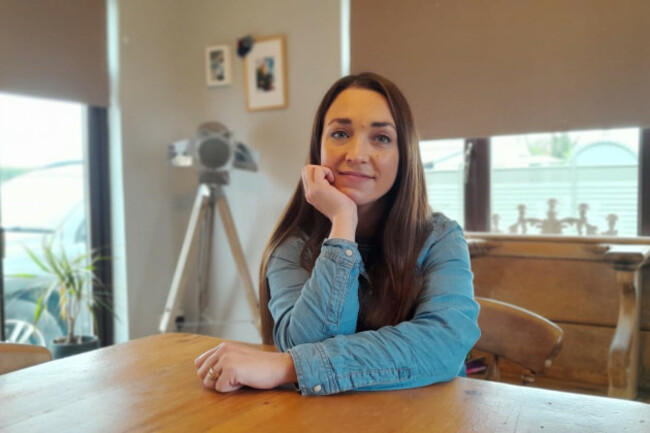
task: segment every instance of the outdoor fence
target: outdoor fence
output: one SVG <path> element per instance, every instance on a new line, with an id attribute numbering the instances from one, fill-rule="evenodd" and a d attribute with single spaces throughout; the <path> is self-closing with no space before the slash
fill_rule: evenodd
<path id="1" fill-rule="evenodd" d="M 586 235 L 588 226 L 592 235 L 619 236 L 637 236 L 638 184 L 638 165 L 598 166 L 568 166 L 507 168 L 492 169 L 491 178 L 491 230 L 509 234 L 514 226 L 516 233 L 523 233 L 522 225 L 516 223 L 521 220 L 521 205 L 525 205 L 524 218 L 539 220 L 539 225 L 529 220 L 526 224 L 526 234 L 542 234 L 542 222 L 549 219 L 549 212 L 555 212 L 556 225 L 564 235 Z M 434 210 L 442 212 L 463 224 L 463 170 L 433 170 L 425 171 L 430 203 Z M 548 204 L 552 198 L 556 202 Z M 579 221 L 587 223 L 581 225 Z"/>

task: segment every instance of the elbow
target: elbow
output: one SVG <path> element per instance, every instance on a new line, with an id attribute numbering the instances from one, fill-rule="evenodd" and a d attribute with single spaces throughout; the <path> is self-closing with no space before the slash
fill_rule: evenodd
<path id="1" fill-rule="evenodd" d="M 466 357 L 473 345 L 460 343 L 452 351 L 451 349 L 449 357 L 438 373 L 440 376 L 439 382 L 445 382 L 451 380 L 459 375 L 463 375 Z"/>
<path id="2" fill-rule="evenodd" d="M 457 365 L 453 366 L 455 365 L 450 366 L 450 368 L 443 372 L 438 381 L 439 382 L 448 382 L 461 375 L 463 368 L 462 364 L 459 366 Z M 464 363 L 464 360 L 461 362 Z"/>
<path id="3" fill-rule="evenodd" d="M 454 332 L 447 333 L 443 338 L 436 338 L 434 344 L 429 345 L 427 366 L 432 369 L 428 372 L 435 378 L 435 382 L 446 382 L 458 376 L 463 373 L 466 357 L 480 336 L 480 330 L 476 321 L 468 320 L 463 324 L 459 325 Z M 440 337 L 440 333 L 436 336 Z"/>
<path id="4" fill-rule="evenodd" d="M 432 379 L 430 383 L 447 382 L 463 374 L 467 352 L 458 351 L 452 354 L 446 359 L 442 360 L 442 363 L 438 358 L 437 367 L 433 369 L 428 373 Z"/>

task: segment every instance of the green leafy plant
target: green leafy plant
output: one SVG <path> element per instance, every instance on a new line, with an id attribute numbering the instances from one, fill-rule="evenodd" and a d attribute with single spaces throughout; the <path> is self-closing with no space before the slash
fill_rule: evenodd
<path id="1" fill-rule="evenodd" d="M 62 245 L 57 254 L 54 250 L 54 238 L 48 241 L 44 239 L 42 257 L 25 246 L 25 249 L 29 257 L 46 276 L 51 277 L 52 281 L 48 286 L 40 286 L 32 287 L 26 290 L 36 290 L 38 294 L 34 316 L 34 325 L 36 325 L 47 306 L 50 298 L 54 293 L 58 293 L 59 299 L 58 307 L 60 316 L 67 324 L 67 336 L 54 340 L 58 343 L 72 344 L 81 342 L 81 337 L 75 334 L 75 325 L 82 306 L 86 305 L 91 313 L 96 325 L 95 304 L 114 314 L 105 299 L 105 293 L 102 282 L 95 275 L 96 266 L 97 262 L 109 259 L 98 255 L 93 252 L 85 253 L 73 258 L 69 258 Z M 17 274 L 16 277 L 27 278 L 37 278 L 43 275 L 27 274 Z M 93 291 L 93 282 L 96 287 Z"/>
<path id="2" fill-rule="evenodd" d="M 535 141 L 527 143 L 531 155 L 546 155 L 563 160 L 567 160 L 570 156 L 573 150 L 578 145 L 579 139 L 574 139 L 572 140 L 568 133 L 563 132 L 549 134 L 548 138 L 545 134 L 542 138 Z"/>

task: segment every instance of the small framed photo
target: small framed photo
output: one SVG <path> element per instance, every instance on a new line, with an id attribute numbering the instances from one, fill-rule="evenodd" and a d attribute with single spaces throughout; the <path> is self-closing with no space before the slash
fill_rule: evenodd
<path id="1" fill-rule="evenodd" d="M 252 111 L 285 108 L 288 104 L 286 56 L 285 49 L 285 36 L 274 36 L 255 40 L 253 47 L 244 59 L 244 68 L 247 110 Z"/>
<path id="2" fill-rule="evenodd" d="M 221 86 L 231 84 L 231 71 L 230 50 L 227 45 L 220 45 L 206 48 L 206 66 L 207 86 Z"/>

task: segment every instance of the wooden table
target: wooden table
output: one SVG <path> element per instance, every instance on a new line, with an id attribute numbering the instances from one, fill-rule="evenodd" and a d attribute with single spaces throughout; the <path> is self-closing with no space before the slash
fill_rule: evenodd
<path id="1" fill-rule="evenodd" d="M 119 432 L 180 431 L 190 433 L 204 431 L 249 432 L 279 431 L 284 432 L 447 432 L 650 432 L 650 405 L 638 402 L 558 392 L 462 378 L 446 383 L 412 390 L 345 394 L 321 397 L 305 397 L 292 390 L 259 391 L 248 389 L 229 394 L 219 394 L 203 388 L 196 374 L 192 360 L 205 350 L 219 343 L 220 339 L 188 334 L 160 334 L 65 359 L 59 360 L 0 376 L 0 431 L 23 433 L 33 431 L 62 432 Z"/>

